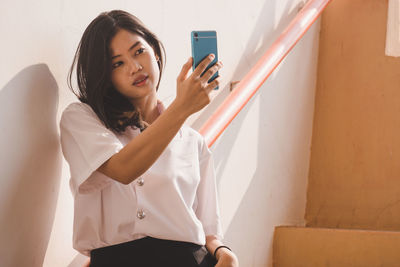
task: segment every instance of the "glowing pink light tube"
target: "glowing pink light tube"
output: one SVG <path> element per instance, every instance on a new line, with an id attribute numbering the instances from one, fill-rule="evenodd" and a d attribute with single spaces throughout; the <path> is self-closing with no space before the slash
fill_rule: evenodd
<path id="1" fill-rule="evenodd" d="M 217 139 L 246 104 L 285 57 L 308 30 L 321 14 L 326 7 L 332 0 L 310 0 L 302 9 L 278 38 L 267 51 L 240 82 L 237 86 L 205 123 L 199 131 L 205 138 L 208 146 L 211 147 Z"/>

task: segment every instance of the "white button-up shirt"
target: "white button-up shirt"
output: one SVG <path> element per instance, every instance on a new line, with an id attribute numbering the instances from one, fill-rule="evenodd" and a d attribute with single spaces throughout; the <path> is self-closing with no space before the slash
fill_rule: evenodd
<path id="1" fill-rule="evenodd" d="M 89 105 L 79 102 L 70 104 L 64 111 L 60 123 L 62 151 L 70 167 L 70 187 L 74 197 L 74 216 L 73 247 L 83 254 L 88 255 L 92 249 L 129 241 L 148 236 L 163 239 L 183 241 L 204 245 L 206 235 L 215 235 L 222 239 L 222 233 L 220 224 L 215 177 L 212 155 L 201 135 L 190 127 L 183 126 L 154 164 L 140 177 L 128 185 L 124 185 L 97 171 L 102 164 L 139 134 L 141 130 L 129 126 L 123 134 L 117 134 L 105 127 Z"/>

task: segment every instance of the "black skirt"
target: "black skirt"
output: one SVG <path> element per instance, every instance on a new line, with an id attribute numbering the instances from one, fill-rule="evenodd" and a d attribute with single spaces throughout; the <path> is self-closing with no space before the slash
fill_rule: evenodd
<path id="1" fill-rule="evenodd" d="M 90 267 L 170 267 L 210 267 L 216 265 L 216 260 L 207 250 L 204 246 L 186 242 L 175 241 L 158 239 L 150 237 L 146 237 L 141 239 L 119 244 L 91 250 L 91 260 Z"/>

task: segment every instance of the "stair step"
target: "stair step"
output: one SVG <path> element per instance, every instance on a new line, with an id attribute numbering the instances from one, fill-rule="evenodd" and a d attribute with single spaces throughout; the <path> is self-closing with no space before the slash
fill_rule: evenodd
<path id="1" fill-rule="evenodd" d="M 302 227 L 280 226 L 275 228 L 273 251 L 273 257 L 274 267 L 361 267 L 400 267 L 400 232 L 388 231 L 356 230 Z"/>

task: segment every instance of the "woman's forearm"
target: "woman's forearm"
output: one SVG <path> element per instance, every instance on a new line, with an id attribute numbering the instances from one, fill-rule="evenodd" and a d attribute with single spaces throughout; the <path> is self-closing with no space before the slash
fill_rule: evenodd
<path id="1" fill-rule="evenodd" d="M 128 144 L 115 154 L 108 160 L 104 164 L 100 166 L 98 170 L 111 178 L 127 185 L 137 178 L 150 168 L 151 166 L 158 158 L 182 126 L 185 121 L 190 114 L 185 113 L 183 108 L 179 105 L 177 101 L 174 101 L 158 118 L 139 135 L 131 140 Z"/>

